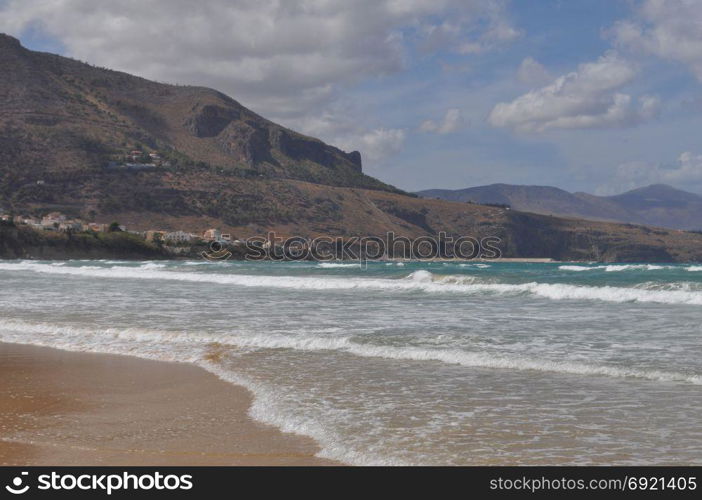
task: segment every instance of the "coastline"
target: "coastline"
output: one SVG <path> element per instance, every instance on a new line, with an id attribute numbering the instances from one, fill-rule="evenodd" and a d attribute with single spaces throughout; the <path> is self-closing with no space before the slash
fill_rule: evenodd
<path id="1" fill-rule="evenodd" d="M 156 466 L 253 465 L 307 466 L 340 464 L 314 456 L 320 449 L 311 438 L 285 433 L 271 426 L 254 421 L 247 414 L 253 399 L 248 390 L 224 381 L 203 369 L 190 364 L 147 360 L 128 356 L 72 352 L 31 345 L 0 343 L 0 465 L 40 466 L 45 465 L 152 465 Z"/>

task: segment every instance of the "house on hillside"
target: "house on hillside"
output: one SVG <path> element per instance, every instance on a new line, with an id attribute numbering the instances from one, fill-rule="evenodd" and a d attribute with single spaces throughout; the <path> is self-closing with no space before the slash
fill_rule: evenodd
<path id="1" fill-rule="evenodd" d="M 222 237 L 222 234 L 220 230 L 215 228 L 214 228 L 206 230 L 203 234 L 203 239 L 206 241 L 221 241 Z"/>
<path id="2" fill-rule="evenodd" d="M 22 215 L 18 215 L 13 218 L 13 222 L 18 225 L 24 225 L 41 226 L 41 220 L 37 218 L 29 216 Z"/>
<path id="3" fill-rule="evenodd" d="M 46 230 L 55 230 L 60 223 L 64 222 L 68 219 L 64 214 L 57 212 L 52 212 L 42 217 L 41 222 L 42 227 Z"/>
<path id="4" fill-rule="evenodd" d="M 93 222 L 85 224 L 83 224 L 83 230 L 85 231 L 106 232 L 107 232 L 109 226 L 106 224 L 101 224 Z"/>
<path id="5" fill-rule="evenodd" d="M 77 232 L 82 230 L 83 226 L 82 222 L 73 220 L 66 220 L 58 224 L 58 231 L 65 232 Z"/>

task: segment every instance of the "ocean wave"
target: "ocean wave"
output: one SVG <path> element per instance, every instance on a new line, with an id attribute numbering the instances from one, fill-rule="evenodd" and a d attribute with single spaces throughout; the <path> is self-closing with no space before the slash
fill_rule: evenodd
<path id="1" fill-rule="evenodd" d="M 646 281 L 648 282 L 639 283 L 632 286 L 632 288 L 646 290 L 675 291 L 694 292 L 698 292 L 702 291 L 702 283 L 698 282 L 681 281 L 675 282 L 668 282 Z"/>
<path id="2" fill-rule="evenodd" d="M 278 334 L 276 335 L 255 335 L 244 338 L 237 337 L 235 343 L 241 346 L 273 349 L 280 348 L 306 351 L 333 350 L 344 352 L 361 357 L 366 357 L 414 361 L 434 361 L 474 368 L 479 368 L 550 372 L 578 375 L 606 376 L 620 378 L 637 378 L 655 381 L 683 382 L 702 386 L 702 376 L 655 370 L 646 370 L 584 363 L 580 362 L 543 359 L 465 351 L 458 349 L 445 349 L 414 347 L 384 346 L 356 342 L 350 337 L 327 338 L 323 336 L 310 335 L 290 336 Z"/>
<path id="3" fill-rule="evenodd" d="M 557 269 L 568 271 L 577 272 L 599 270 L 603 270 L 606 272 L 639 271 L 654 271 L 666 269 L 674 269 L 676 266 L 666 266 L 651 264 L 624 264 L 620 265 L 600 265 L 594 266 L 572 265 L 562 265 Z"/>
<path id="4" fill-rule="evenodd" d="M 604 266 L 606 272 L 634 271 L 654 271 L 673 268 L 675 266 L 665 266 L 650 264 L 645 264 L 641 265 L 610 265 Z"/>
<path id="5" fill-rule="evenodd" d="M 41 263 L 26 262 L 22 263 L 0 263 L 0 270 L 27 271 L 48 274 L 81 276 L 119 279 L 169 280 L 198 283 L 208 283 L 249 287 L 277 288 L 299 290 L 359 290 L 400 292 L 459 293 L 470 295 L 527 295 L 554 300 L 593 300 L 617 303 L 632 302 L 690 305 L 702 305 L 702 292 L 687 290 L 660 290 L 607 286 L 591 286 L 567 284 L 530 282 L 526 283 L 499 283 L 482 281 L 474 276 L 458 275 L 436 275 L 424 270 L 415 271 L 404 278 L 383 278 L 320 276 L 282 276 L 206 273 L 122 267 L 102 268 L 95 266 L 71 267 L 57 267 Z"/>
<path id="6" fill-rule="evenodd" d="M 531 293 L 538 296 L 555 300 L 596 300 L 617 303 L 623 303 L 628 302 L 691 305 L 702 305 L 702 292 L 685 290 L 663 290 L 603 286 L 598 287 L 561 284 L 528 283 L 522 286 Z"/>
<path id="7" fill-rule="evenodd" d="M 280 396 L 280 389 L 274 385 L 257 381 L 236 371 L 236 364 L 222 363 L 208 355 L 213 347 L 235 357 L 243 348 L 264 349 L 287 349 L 318 352 L 328 351 L 345 353 L 361 357 L 408 361 L 445 363 L 480 369 L 529 371 L 590 377 L 603 377 L 646 380 L 652 383 L 670 383 L 702 385 L 702 375 L 696 374 L 613 366 L 564 360 L 553 360 L 517 355 L 501 355 L 484 352 L 469 352 L 458 349 L 391 346 L 383 346 L 360 342 L 350 336 L 336 336 L 299 332 L 294 334 L 272 333 L 231 333 L 199 334 L 188 332 L 166 331 L 131 328 L 116 328 L 98 329 L 27 322 L 20 320 L 0 319 L 0 341 L 30 344 L 76 351 L 127 355 L 163 361 L 188 362 L 207 370 L 225 381 L 248 388 L 254 397 L 248 414 L 255 420 L 275 426 L 282 430 L 312 437 L 320 444 L 321 450 L 317 455 L 356 465 L 405 465 L 404 460 L 390 456 L 380 455 L 362 447 L 354 446 L 342 439 L 325 417 L 302 411 L 286 403 Z"/>
<path id="8" fill-rule="evenodd" d="M 594 267 L 590 266 L 570 265 L 562 265 L 557 269 L 568 271 L 578 272 L 594 270 L 595 270 L 601 267 L 600 266 L 596 266 Z"/>
<path id="9" fill-rule="evenodd" d="M 664 382 L 681 382 L 702 386 L 702 375 L 614 366 L 566 360 L 555 360 L 517 355 L 467 351 L 454 348 L 432 348 L 408 346 L 391 346 L 360 342 L 349 336 L 336 336 L 306 333 L 285 334 L 279 333 L 226 333 L 199 335 L 190 333 L 128 328 L 92 329 L 3 319 L 0 323 L 0 341 L 31 344 L 77 351 L 125 354 L 152 359 L 198 363 L 207 359 L 205 355 L 212 345 L 260 349 L 288 349 L 300 351 L 335 351 L 362 357 L 410 361 L 432 361 L 474 368 L 548 372 L 588 376 L 603 376 L 619 378 L 636 378 Z"/>
<path id="10" fill-rule="evenodd" d="M 314 351 L 335 350 L 362 357 L 378 358 L 413 361 L 434 361 L 474 368 L 502 369 L 511 370 L 549 372 L 578 375 L 605 376 L 619 378 L 638 378 L 654 381 L 683 382 L 702 386 L 702 375 L 610 366 L 570 361 L 530 358 L 512 355 L 504 355 L 481 352 L 471 352 L 458 349 L 449 349 L 376 345 L 369 343 L 360 343 L 349 337 L 338 337 L 328 338 L 324 336 L 305 334 L 292 336 L 280 334 L 254 335 L 232 339 L 237 346 L 273 349 L 292 349 L 304 351 Z"/>
<path id="11" fill-rule="evenodd" d="M 362 266 L 358 263 L 346 263 L 326 262 L 321 262 L 317 264 L 317 267 L 322 268 L 359 268 Z"/>
<path id="12" fill-rule="evenodd" d="M 140 266 L 139 265 L 140 269 L 154 269 L 165 268 L 167 264 L 153 263 L 147 263 Z"/>
<path id="13" fill-rule="evenodd" d="M 252 419 L 275 427 L 285 432 L 311 437 L 319 444 L 321 449 L 316 455 L 320 457 L 338 461 L 348 464 L 360 466 L 400 466 L 421 465 L 421 463 L 414 463 L 373 453 L 364 446 L 361 450 L 349 445 L 348 440 L 344 439 L 333 430 L 333 426 L 328 425 L 328 416 L 318 417 L 307 415 L 296 407 L 289 407 L 281 401 L 280 393 L 274 386 L 254 380 L 244 375 L 226 370 L 221 365 L 207 361 L 197 364 L 225 381 L 246 388 L 255 396 L 248 413 Z"/>

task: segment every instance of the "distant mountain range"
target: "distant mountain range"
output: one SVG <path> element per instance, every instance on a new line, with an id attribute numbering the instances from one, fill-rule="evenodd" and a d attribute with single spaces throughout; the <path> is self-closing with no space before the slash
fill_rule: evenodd
<path id="1" fill-rule="evenodd" d="M 500 184 L 488 185 L 455 190 L 433 189 L 420 191 L 415 194 L 425 198 L 437 198 L 450 201 L 509 205 L 512 209 L 542 214 L 632 223 L 687 230 L 702 230 L 702 196 L 677 189 L 664 184 L 656 184 L 629 191 L 615 196 L 597 196 L 581 192 L 572 193 L 555 187 Z"/>

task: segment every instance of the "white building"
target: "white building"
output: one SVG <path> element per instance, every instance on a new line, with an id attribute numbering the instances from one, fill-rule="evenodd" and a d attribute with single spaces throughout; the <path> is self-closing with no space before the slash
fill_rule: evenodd
<path id="1" fill-rule="evenodd" d="M 83 226 L 82 222 L 69 220 L 70 221 L 64 221 L 59 223 L 58 230 L 64 232 L 76 232 L 81 231 Z"/>
<path id="2" fill-rule="evenodd" d="M 174 243 L 183 243 L 191 241 L 195 237 L 191 233 L 187 233 L 181 230 L 177 231 L 166 233 L 163 237 L 166 241 Z"/>
<path id="3" fill-rule="evenodd" d="M 61 223 L 66 221 L 67 217 L 62 214 L 57 212 L 53 212 L 46 215 L 41 219 L 41 225 L 46 229 L 54 229 Z"/>

